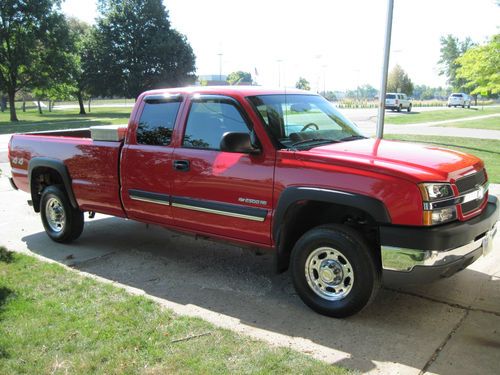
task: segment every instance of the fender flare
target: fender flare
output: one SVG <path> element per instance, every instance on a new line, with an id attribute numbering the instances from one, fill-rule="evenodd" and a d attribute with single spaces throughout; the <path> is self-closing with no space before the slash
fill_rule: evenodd
<path id="1" fill-rule="evenodd" d="M 32 175 L 33 171 L 37 168 L 42 167 L 55 170 L 61 177 L 64 186 L 69 200 L 73 208 L 78 208 L 78 204 L 75 197 L 72 187 L 71 179 L 67 168 L 65 164 L 60 160 L 42 157 L 35 157 L 30 160 L 28 168 L 28 179 L 29 187 L 34 204 L 33 205 L 37 213 L 39 210 L 39 204 L 37 212 L 37 207 L 35 204 L 35 199 L 36 193 L 32 184 Z"/>
<path id="2" fill-rule="evenodd" d="M 289 254 L 285 248 L 281 236 L 282 233 L 287 211 L 297 203 L 301 201 L 316 201 L 337 204 L 358 209 L 368 213 L 377 223 L 384 224 L 391 224 L 390 216 L 383 202 L 375 198 L 360 194 L 337 190 L 321 188 L 296 186 L 287 188 L 281 193 L 274 215 L 272 229 L 272 235 L 275 243 L 276 253 L 276 264 L 278 272 L 285 270 L 288 266 Z"/>

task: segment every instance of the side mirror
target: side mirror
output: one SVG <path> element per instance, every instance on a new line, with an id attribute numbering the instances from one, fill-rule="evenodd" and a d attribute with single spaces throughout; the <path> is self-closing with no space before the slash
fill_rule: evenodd
<path id="1" fill-rule="evenodd" d="M 260 149 L 256 148 L 252 145 L 251 136 L 247 133 L 231 132 L 227 132 L 223 134 L 220 144 L 221 151 L 230 152 L 256 154 L 260 152 Z"/>

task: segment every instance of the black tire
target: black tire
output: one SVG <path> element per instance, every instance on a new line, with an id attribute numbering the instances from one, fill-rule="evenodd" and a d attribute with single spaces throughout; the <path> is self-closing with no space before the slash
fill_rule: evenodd
<path id="1" fill-rule="evenodd" d="M 402 105 L 399 105 L 398 109 L 397 107 L 397 112 L 401 112 L 402 108 Z"/>
<path id="2" fill-rule="evenodd" d="M 360 311 L 372 301 L 380 288 L 381 282 L 381 269 L 380 262 L 376 257 L 375 252 L 358 232 L 344 225 L 333 224 L 320 226 L 306 232 L 297 242 L 292 250 L 291 261 L 291 270 L 293 283 L 296 290 L 303 302 L 315 311 L 324 315 L 337 318 L 343 318 L 354 314 Z M 316 285 L 316 289 L 325 281 L 319 275 L 307 271 L 310 263 L 309 258 L 314 262 L 314 254 L 324 251 L 331 252 L 321 248 L 329 248 L 342 255 L 337 257 L 337 261 L 347 267 L 352 266 L 352 278 L 349 282 L 342 271 L 344 282 L 336 286 L 331 285 L 335 288 L 340 287 L 340 296 L 335 293 L 335 297 L 320 295 L 321 291 L 315 291 L 311 285 Z M 316 266 L 324 270 L 333 266 L 325 266 L 326 262 L 332 262 L 325 257 L 321 259 L 321 266 Z M 341 292 L 343 286 L 348 290 L 344 296 Z M 311 279 L 317 276 L 316 283 Z M 327 293 L 329 287 L 324 284 Z M 336 255 L 325 255 L 334 258 Z M 331 299 L 341 297 L 341 298 L 334 300 Z M 343 259 L 347 263 L 342 263 Z"/>
<path id="3" fill-rule="evenodd" d="M 43 190 L 41 197 L 40 209 L 41 217 L 46 233 L 53 241 L 61 243 L 68 243 L 78 238 L 82 233 L 84 225 L 84 217 L 83 212 L 72 207 L 66 194 L 62 186 L 58 185 L 51 185 Z"/>
<path id="4" fill-rule="evenodd" d="M 410 111 L 411 113 L 412 107 L 412 105 L 410 104 L 407 109 L 408 114 Z"/>
<path id="5" fill-rule="evenodd" d="M 465 103 L 463 106 L 462 104 L 462 108 L 465 108 Z"/>

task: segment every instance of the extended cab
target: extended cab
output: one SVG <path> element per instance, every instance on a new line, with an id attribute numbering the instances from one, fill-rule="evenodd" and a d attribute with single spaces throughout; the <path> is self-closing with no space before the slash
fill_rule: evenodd
<path id="1" fill-rule="evenodd" d="M 69 242 L 79 237 L 84 227 L 83 212 L 110 214 L 208 237 L 275 251 L 277 269 L 282 272 L 290 266 L 294 286 L 304 302 L 319 313 L 341 318 L 356 313 L 374 297 L 382 282 L 397 285 L 426 282 L 449 276 L 466 267 L 490 250 L 499 214 L 497 199 L 489 195 L 487 174 L 482 161 L 475 156 L 440 148 L 364 137 L 356 126 L 320 96 L 304 91 L 268 90 L 256 87 L 206 87 L 150 91 L 139 96 L 127 126 L 13 135 L 9 145 L 9 157 L 12 170 L 12 185 L 29 193 L 35 211 L 40 213 L 47 234 L 56 242 Z"/>

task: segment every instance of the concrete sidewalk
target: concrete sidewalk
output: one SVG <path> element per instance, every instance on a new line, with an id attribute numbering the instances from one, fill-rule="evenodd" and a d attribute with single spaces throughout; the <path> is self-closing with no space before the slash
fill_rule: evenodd
<path id="1" fill-rule="evenodd" d="M 44 232 L 39 216 L 26 203 L 27 193 L 12 190 L 3 175 L 0 179 L 0 245 L 67 265 L 76 270 L 118 284 L 133 293 L 143 294 L 178 313 L 200 317 L 217 325 L 281 346 L 290 347 L 322 360 L 355 369 L 365 373 L 402 374 L 436 373 L 443 374 L 496 374 L 500 365 L 500 242 L 497 237 L 493 253 L 451 278 L 429 285 L 401 290 L 382 290 L 373 304 L 356 316 L 342 320 L 331 319 L 316 314 L 304 305 L 295 293 L 288 273 L 277 275 L 273 272 L 273 254 L 260 254 L 242 248 L 192 238 L 157 227 L 102 215 L 87 222 L 82 237 L 69 246 L 51 242 Z"/>

